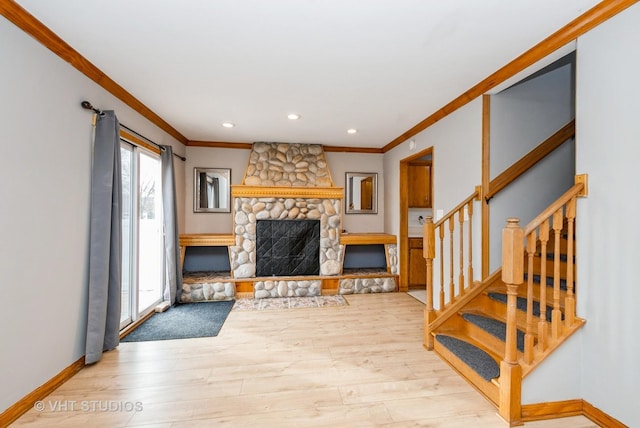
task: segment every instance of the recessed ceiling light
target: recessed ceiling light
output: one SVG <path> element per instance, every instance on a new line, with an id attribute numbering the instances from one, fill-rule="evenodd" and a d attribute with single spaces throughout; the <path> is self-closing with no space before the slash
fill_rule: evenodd
<path id="1" fill-rule="evenodd" d="M 291 113 L 293 114 L 288 114 L 288 119 L 292 120 L 296 120 L 300 119 L 301 116 L 299 114 Z"/>
<path id="2" fill-rule="evenodd" d="M 351 128 L 352 129 L 348 129 L 347 132 L 347 133 L 351 134 L 355 134 L 359 131 L 357 129 Z"/>
<path id="3" fill-rule="evenodd" d="M 222 123 L 222 126 L 228 128 L 232 128 L 236 125 L 234 124 L 229 122 L 226 122 Z"/>

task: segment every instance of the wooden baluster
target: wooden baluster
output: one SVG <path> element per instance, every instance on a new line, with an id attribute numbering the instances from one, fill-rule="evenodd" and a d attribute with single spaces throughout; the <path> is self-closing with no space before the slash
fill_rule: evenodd
<path id="1" fill-rule="evenodd" d="M 533 362 L 534 350 L 534 330 L 535 326 L 533 318 L 533 303 L 534 299 L 533 286 L 534 258 L 536 250 L 537 237 L 536 230 L 533 230 L 527 237 L 527 244 L 526 248 L 528 261 L 527 268 L 527 295 L 526 318 L 526 328 L 524 348 L 524 360 L 527 364 L 531 364 Z"/>
<path id="2" fill-rule="evenodd" d="M 468 286 L 470 289 L 473 285 L 473 273 L 472 256 L 473 250 L 472 241 L 473 229 L 472 225 L 473 207 L 473 200 L 467 205 L 468 221 L 468 281 Z"/>
<path id="3" fill-rule="evenodd" d="M 439 305 L 439 309 L 440 311 L 444 310 L 445 304 L 444 281 L 444 237 L 444 222 L 439 227 L 440 249 L 440 282 Z"/>
<path id="4" fill-rule="evenodd" d="M 568 202 L 566 207 L 567 227 L 568 227 L 567 236 L 568 243 L 567 248 L 567 270 L 566 274 L 567 294 L 565 301 L 565 325 L 568 327 L 572 325 L 575 321 L 575 306 L 574 283 L 574 222 L 576 214 L 576 196 Z"/>
<path id="5" fill-rule="evenodd" d="M 548 330 L 547 309 L 547 304 L 546 293 L 547 287 L 541 284 L 540 291 L 540 312 L 541 310 L 540 320 L 538 326 L 538 348 L 539 352 L 545 351 L 547 347 Z M 547 272 L 546 270 L 547 266 L 547 246 L 549 238 L 549 219 L 543 221 L 539 228 L 541 247 L 541 272 L 540 274 L 541 278 L 546 278 Z"/>
<path id="6" fill-rule="evenodd" d="M 524 249 L 523 243 L 524 233 L 517 218 L 508 218 L 507 224 L 502 233 L 502 280 L 505 284 L 507 289 L 507 319 L 505 356 L 500 365 L 499 392 L 499 414 L 506 421 L 519 421 L 521 417 L 521 394 L 522 370 L 517 361 L 517 331 L 516 327 L 517 299 L 518 286 L 523 283 Z"/>
<path id="7" fill-rule="evenodd" d="M 435 231 L 432 217 L 427 217 L 423 226 L 423 255 L 426 261 L 426 304 L 424 312 L 424 346 L 429 350 L 433 350 L 434 344 L 434 339 L 430 331 L 429 324 L 437 317 L 433 305 L 433 260 L 435 257 Z"/>
<path id="8" fill-rule="evenodd" d="M 560 307 L 560 265 L 561 261 L 560 256 L 560 248 L 561 234 L 563 223 L 563 216 L 562 207 L 553 214 L 552 227 L 554 231 L 554 267 L 553 290 L 553 307 L 551 325 L 551 330 L 553 339 L 556 340 L 560 337 L 562 325 L 562 313 Z M 546 286 L 546 278 L 541 278 L 541 286 Z"/>
<path id="9" fill-rule="evenodd" d="M 455 226 L 453 214 L 448 220 L 449 228 L 449 243 L 450 247 L 449 251 L 450 271 L 449 270 L 450 277 L 449 290 L 450 294 L 449 303 L 453 303 L 455 300 L 455 294 L 454 271 L 454 228 Z"/>
<path id="10" fill-rule="evenodd" d="M 459 290 L 459 294 L 463 296 L 465 289 L 464 262 L 464 206 L 458 211 L 459 223 L 459 258 L 460 256 L 459 265 L 459 285 L 458 283 Z"/>

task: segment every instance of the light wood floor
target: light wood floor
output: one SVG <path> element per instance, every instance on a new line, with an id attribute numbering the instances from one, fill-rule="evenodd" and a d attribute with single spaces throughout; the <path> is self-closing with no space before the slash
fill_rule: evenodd
<path id="1" fill-rule="evenodd" d="M 106 353 L 98 364 L 84 369 L 43 401 L 47 409 L 40 412 L 32 409 L 17 421 L 13 426 L 80 427 L 113 427 L 144 426 L 150 428 L 227 426 L 272 427 L 357 427 L 376 426 L 401 427 L 418 426 L 441 427 L 505 427 L 492 406 L 433 353 L 422 348 L 423 304 L 404 293 L 348 296 L 349 306 L 339 307 L 242 312 L 232 311 L 218 337 L 154 342 L 122 343 L 117 350 Z M 525 424 L 527 428 L 560 427 L 597 427 L 583 416 Z M 126 411 L 133 406 L 141 406 L 141 411 Z M 67 409 L 51 410 L 62 403 Z M 113 411 L 90 411 L 108 408 Z"/>

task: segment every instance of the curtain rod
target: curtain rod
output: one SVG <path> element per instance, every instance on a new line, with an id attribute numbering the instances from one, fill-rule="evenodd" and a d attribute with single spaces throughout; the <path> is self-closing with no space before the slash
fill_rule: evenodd
<path id="1" fill-rule="evenodd" d="M 121 123 L 120 122 L 120 126 L 124 128 L 142 138 L 151 144 L 155 146 L 160 150 L 165 150 L 165 148 L 154 142 L 136 131 Z M 81 106 L 83 109 L 90 110 L 100 116 L 104 116 L 104 112 L 100 109 L 94 107 L 90 102 L 86 101 L 82 101 Z M 173 153 L 174 156 L 182 160 L 182 161 L 186 161 L 186 158 L 177 154 L 178 153 Z"/>

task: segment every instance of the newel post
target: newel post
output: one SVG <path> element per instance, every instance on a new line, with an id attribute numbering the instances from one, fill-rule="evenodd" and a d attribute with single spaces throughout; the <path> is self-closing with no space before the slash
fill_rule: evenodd
<path id="1" fill-rule="evenodd" d="M 423 255 L 426 261 L 426 304 L 424 312 L 424 346 L 429 350 L 433 350 L 434 344 L 434 339 L 430 332 L 429 325 L 435 318 L 435 313 L 433 305 L 433 260 L 435 257 L 435 229 L 432 217 L 428 216 L 423 225 Z"/>
<path id="2" fill-rule="evenodd" d="M 516 322 L 517 310 L 517 296 L 518 286 L 523 283 L 524 259 L 524 230 L 520 227 L 518 218 L 507 218 L 507 224 L 502 233 L 502 279 L 507 289 L 507 320 L 505 356 L 500 366 L 500 375 L 499 414 L 503 419 L 511 424 L 516 423 L 521 420 L 521 394 L 522 370 L 517 360 L 517 326 Z"/>

